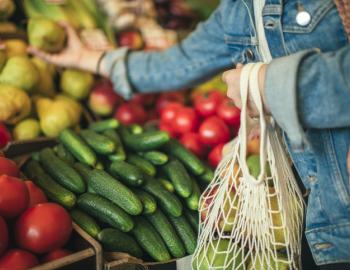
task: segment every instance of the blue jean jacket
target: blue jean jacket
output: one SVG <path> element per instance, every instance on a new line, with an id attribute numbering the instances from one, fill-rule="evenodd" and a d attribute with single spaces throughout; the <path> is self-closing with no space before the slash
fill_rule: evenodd
<path id="1" fill-rule="evenodd" d="M 291 155 L 305 186 L 311 190 L 307 214 L 306 235 L 316 263 L 320 265 L 341 262 L 350 262 L 350 189 L 346 166 L 346 157 L 350 140 L 349 120 L 350 112 L 349 96 L 343 99 L 339 89 L 334 90 L 335 97 L 329 94 L 329 102 L 320 103 L 319 98 L 328 91 L 332 91 L 321 78 L 315 79 L 315 69 L 308 70 L 307 66 L 297 71 L 303 73 L 302 91 L 296 92 L 295 84 L 297 73 L 291 64 L 272 64 L 268 72 L 276 84 L 267 85 L 271 94 L 268 102 L 277 121 L 288 135 Z M 101 63 L 110 71 L 110 77 L 114 84 L 116 91 L 129 99 L 134 91 L 145 93 L 173 90 L 195 85 L 224 70 L 231 68 L 237 63 L 243 63 L 261 61 L 254 22 L 253 0 L 222 0 L 218 8 L 207 21 L 199 25 L 197 29 L 181 43 L 163 52 L 146 53 L 142 52 L 129 52 L 125 49 L 120 49 L 107 53 Z M 263 15 L 264 30 L 273 59 L 316 47 L 324 52 L 334 51 L 346 45 L 347 38 L 333 0 L 266 0 Z M 311 20 L 307 26 L 301 26 L 296 23 L 297 7 L 298 2 L 302 4 L 305 10 L 311 14 Z M 324 109 L 337 109 L 338 102 L 348 102 L 348 114 L 342 115 L 340 110 L 336 110 L 337 114 L 336 119 L 329 117 L 326 121 Z M 297 110 L 300 102 L 307 104 L 302 110 Z M 314 125 L 308 126 L 308 120 L 313 121 Z"/>

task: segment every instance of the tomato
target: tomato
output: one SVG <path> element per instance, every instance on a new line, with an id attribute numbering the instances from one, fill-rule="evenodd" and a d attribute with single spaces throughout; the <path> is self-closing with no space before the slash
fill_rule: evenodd
<path id="1" fill-rule="evenodd" d="M 6 146 L 9 142 L 10 140 L 11 142 L 11 137 L 10 133 L 4 124 L 0 123 L 0 149 Z"/>
<path id="2" fill-rule="evenodd" d="M 160 130 L 164 131 L 168 133 L 170 137 L 175 138 L 177 137 L 177 135 L 173 128 L 171 127 L 173 126 L 160 122 L 159 125 L 159 130 Z"/>
<path id="3" fill-rule="evenodd" d="M 218 91 L 216 90 L 208 92 L 202 93 L 197 94 L 194 100 L 194 106 L 199 115 L 204 116 L 202 117 L 207 117 L 211 116 L 215 114 L 218 107 L 224 98 L 224 96 Z"/>
<path id="4" fill-rule="evenodd" d="M 208 161 L 210 165 L 214 168 L 216 168 L 221 160 L 222 158 L 222 151 L 225 144 L 223 143 L 218 145 L 212 149 L 208 156 Z"/>
<path id="5" fill-rule="evenodd" d="M 211 116 L 203 121 L 199 129 L 199 133 L 202 143 L 209 146 L 213 147 L 217 145 L 218 144 L 228 142 L 230 139 L 230 131 L 228 127 L 223 120 L 216 116 Z"/>
<path id="6" fill-rule="evenodd" d="M 21 248 L 40 254 L 52 251 L 65 245 L 69 239 L 72 231 L 72 221 L 67 211 L 59 205 L 54 203 L 42 203 L 28 209 L 20 216 L 15 225 L 16 242 Z"/>
<path id="7" fill-rule="evenodd" d="M 29 199 L 28 208 L 40 203 L 44 203 L 47 202 L 47 198 L 44 192 L 37 186 L 31 181 L 27 180 L 28 181 L 24 181 L 29 193 Z"/>
<path id="8" fill-rule="evenodd" d="M 56 249 L 47 254 L 42 260 L 43 263 L 56 260 L 67 256 L 72 254 L 72 252 L 65 249 Z"/>
<path id="9" fill-rule="evenodd" d="M 37 259 L 34 255 L 27 251 L 18 249 L 12 249 L 6 252 L 6 254 L 0 258 L 0 270 L 26 270 L 35 266 L 39 264 L 38 260 Z"/>
<path id="10" fill-rule="evenodd" d="M 159 118 L 158 111 L 157 113 L 156 109 L 150 109 L 152 110 L 148 110 L 147 113 L 147 121 L 149 121 L 158 120 Z"/>
<path id="11" fill-rule="evenodd" d="M 192 132 L 188 133 L 186 133 L 182 136 L 180 140 L 181 144 L 185 146 L 187 149 L 191 151 L 200 158 L 202 158 L 206 153 L 206 148 L 201 142 L 199 134 Z"/>
<path id="12" fill-rule="evenodd" d="M 0 157 L 0 176 L 4 174 L 15 177 L 19 177 L 19 170 L 15 162 L 9 159 L 2 157 Z"/>
<path id="13" fill-rule="evenodd" d="M 197 128 L 199 123 L 199 118 L 194 109 L 187 107 L 183 107 L 176 112 L 176 114 L 173 125 L 174 127 L 175 132 L 183 134 L 189 132 L 196 131 Z"/>
<path id="14" fill-rule="evenodd" d="M 134 103 L 125 103 L 120 106 L 116 111 L 114 117 L 119 120 L 122 124 L 128 125 L 133 124 L 143 124 L 146 120 L 146 113 L 142 106 L 139 105 Z"/>
<path id="15" fill-rule="evenodd" d="M 166 107 L 168 103 L 172 102 L 176 102 L 182 104 L 186 103 L 185 102 L 185 97 L 183 92 L 182 91 L 178 91 L 176 92 L 169 92 L 160 94 L 160 95 L 157 100 L 156 104 L 156 108 L 159 114 L 165 107 Z"/>
<path id="16" fill-rule="evenodd" d="M 24 182 L 17 178 L 5 175 L 1 175 L 0 178 L 0 216 L 7 218 L 12 218 L 17 216 L 23 212 L 28 206 L 29 200 L 29 193 Z"/>
<path id="17" fill-rule="evenodd" d="M 236 129 L 238 129 L 240 124 L 240 109 L 236 107 L 231 99 L 225 99 L 219 106 L 217 109 L 217 115 L 222 119 L 229 125 L 231 125 Z"/>
<path id="18" fill-rule="evenodd" d="M 0 257 L 6 249 L 8 244 L 9 237 L 8 236 L 8 230 L 7 225 L 4 219 L 0 216 Z"/>
<path id="19" fill-rule="evenodd" d="M 169 102 L 166 107 L 164 107 L 160 114 L 160 116 L 161 122 L 167 124 L 172 125 L 175 118 L 176 114 L 183 106 L 182 104 L 175 102 Z"/>

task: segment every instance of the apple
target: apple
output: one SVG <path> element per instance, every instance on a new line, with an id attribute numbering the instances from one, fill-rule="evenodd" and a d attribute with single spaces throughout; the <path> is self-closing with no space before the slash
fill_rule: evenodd
<path id="1" fill-rule="evenodd" d="M 129 31 L 124 31 L 119 34 L 118 38 L 118 42 L 119 46 L 124 46 L 129 48 L 133 50 L 139 50 L 143 48 L 144 44 L 143 39 L 141 35 L 138 31 L 134 30 L 127 30 Z"/>
<path id="2" fill-rule="evenodd" d="M 211 204 L 216 195 L 218 190 L 218 186 L 214 186 L 211 190 L 204 193 L 202 197 L 202 198 L 206 198 L 203 202 L 202 206 L 200 208 L 201 211 L 200 212 L 201 219 L 203 222 L 206 218 L 208 213 L 209 207 Z"/>
<path id="3" fill-rule="evenodd" d="M 260 139 L 261 138 L 258 137 L 248 140 L 247 145 L 247 151 L 248 155 L 259 155 L 260 153 Z"/>

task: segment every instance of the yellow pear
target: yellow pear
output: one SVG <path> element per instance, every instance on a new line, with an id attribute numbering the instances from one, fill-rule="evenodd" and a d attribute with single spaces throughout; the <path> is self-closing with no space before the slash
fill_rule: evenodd
<path id="1" fill-rule="evenodd" d="M 6 20 L 14 13 L 16 7 L 13 1 L 14 0 L 1 0 L 0 3 L 0 19 L 1 21 Z"/>
<path id="2" fill-rule="evenodd" d="M 0 33 L 13 33 L 17 31 L 17 28 L 15 24 L 10 22 L 1 22 L 0 25 Z"/>
<path id="3" fill-rule="evenodd" d="M 280 212 L 272 213 L 272 220 L 274 228 L 273 231 L 274 236 L 276 244 L 277 243 L 284 243 L 286 242 L 285 235 L 285 228 L 280 228 L 283 224 L 282 219 L 282 215 Z M 269 197 L 269 199 L 271 206 L 271 210 L 274 211 L 278 211 L 279 209 L 278 200 L 277 195 L 272 195 L 274 196 Z M 275 189 L 273 187 L 269 187 L 269 191 L 270 195 L 275 193 Z M 284 248 L 286 246 L 282 245 L 276 245 L 276 249 L 279 250 Z"/>
<path id="4" fill-rule="evenodd" d="M 35 88 L 34 89 L 34 93 L 37 94 L 50 97 L 54 97 L 56 93 L 55 92 L 54 77 L 53 79 L 54 74 L 55 73 L 51 71 L 53 66 L 39 58 L 35 57 L 31 59 L 33 60 L 32 61 L 35 65 L 36 66 L 39 73 L 39 80 Z"/>
<path id="5" fill-rule="evenodd" d="M 5 50 L 0 50 L 0 73 L 2 69 L 5 64 L 7 59 Z"/>
<path id="6" fill-rule="evenodd" d="M 37 138 L 40 134 L 40 125 L 37 119 L 29 118 L 24 120 L 23 120 L 16 125 L 13 131 L 13 135 L 15 140 L 28 140 Z"/>
<path id="7" fill-rule="evenodd" d="M 7 55 L 9 58 L 15 56 L 26 56 L 27 54 L 27 46 L 26 42 L 20 39 L 9 39 L 4 42 L 5 44 L 6 51 Z"/>
<path id="8" fill-rule="evenodd" d="M 76 101 L 73 99 L 64 95 L 58 95 L 55 97 L 55 101 L 62 104 L 62 106 L 64 106 L 70 115 L 71 121 L 71 126 L 75 126 L 75 125 L 79 124 L 82 113 L 82 109 L 83 111 L 81 104 Z"/>
<path id="9" fill-rule="evenodd" d="M 60 81 L 60 86 L 63 92 L 68 95 L 77 100 L 81 100 L 85 98 L 89 95 L 90 92 L 94 82 L 94 78 L 92 74 L 87 72 L 78 70 L 67 69 L 62 73 Z"/>

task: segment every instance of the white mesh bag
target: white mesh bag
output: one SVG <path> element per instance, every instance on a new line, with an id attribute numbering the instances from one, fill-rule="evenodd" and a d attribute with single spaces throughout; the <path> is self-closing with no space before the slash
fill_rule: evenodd
<path id="1" fill-rule="evenodd" d="M 247 64 L 243 69 L 240 82 L 241 86 L 242 109 L 241 114 L 241 127 L 237 137 L 215 171 L 215 177 L 202 196 L 199 209 L 201 218 L 197 249 L 193 255 L 192 266 L 194 270 L 275 270 L 300 269 L 299 262 L 304 206 L 301 194 L 296 182 L 283 146 L 270 118 L 264 116 L 258 84 L 258 73 L 262 63 Z M 247 108 L 248 90 L 259 111 L 260 143 L 260 157 L 251 158 L 247 157 L 247 137 L 250 120 L 247 114 Z"/>

